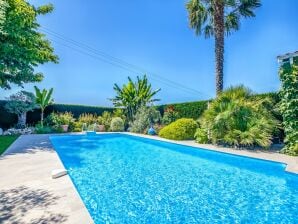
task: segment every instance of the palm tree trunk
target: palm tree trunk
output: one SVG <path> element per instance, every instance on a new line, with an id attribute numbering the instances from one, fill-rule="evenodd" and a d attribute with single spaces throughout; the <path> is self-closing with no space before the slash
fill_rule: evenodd
<path id="1" fill-rule="evenodd" d="M 43 127 L 44 114 L 44 110 L 42 108 L 41 110 L 41 127 Z"/>
<path id="2" fill-rule="evenodd" d="M 216 0 L 214 3 L 214 11 L 215 9 L 214 15 L 214 19 L 215 39 L 215 47 L 216 75 L 216 95 L 217 95 L 222 92 L 223 88 L 223 74 L 224 54 L 224 1 L 222 0 Z"/>

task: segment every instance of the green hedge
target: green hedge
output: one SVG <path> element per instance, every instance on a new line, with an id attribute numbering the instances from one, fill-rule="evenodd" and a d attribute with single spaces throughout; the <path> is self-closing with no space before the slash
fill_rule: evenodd
<path id="1" fill-rule="evenodd" d="M 45 117 L 51 113 L 54 112 L 70 112 L 75 116 L 73 117 L 77 118 L 81 115 L 79 114 L 88 113 L 95 114 L 99 116 L 100 115 L 105 111 L 113 112 L 114 108 L 108 107 L 100 107 L 92 106 L 76 105 L 58 104 L 54 104 L 49 106 L 48 106 L 45 111 Z M 7 112 L 5 108 L 4 107 L 6 103 L 6 101 L 2 100 L 0 100 L 0 127 L 6 129 L 12 127 L 17 121 L 17 116 L 13 114 Z M 41 110 L 37 109 L 31 112 L 28 112 L 27 117 L 27 123 L 33 125 L 37 123 L 40 119 L 40 111 Z"/>
<path id="2" fill-rule="evenodd" d="M 169 105 L 174 106 L 175 112 L 176 110 L 179 114 L 179 117 L 182 118 L 189 118 L 198 119 L 204 111 L 206 108 L 207 110 L 208 101 L 194 101 L 196 102 L 177 103 L 173 104 L 169 104 L 157 106 L 157 108 L 160 112 L 163 117 L 164 111 Z"/>
<path id="3" fill-rule="evenodd" d="M 197 119 L 201 116 L 205 109 L 207 109 L 208 101 L 197 101 L 191 102 L 170 104 L 160 105 L 156 107 L 160 112 L 163 117 L 165 108 L 169 106 L 169 105 L 173 105 L 175 109 L 179 114 L 179 118 L 190 118 Z M 90 113 L 100 115 L 105 111 L 113 112 L 113 108 L 109 107 L 101 107 L 89 106 L 77 105 L 57 104 L 53 104 L 47 108 L 45 112 L 45 117 L 53 111 L 58 112 L 66 112 L 64 111 L 72 112 L 75 118 L 78 118 L 80 114 L 86 113 Z M 14 125 L 17 121 L 17 117 L 14 115 L 7 112 L 4 107 L 6 101 L 0 100 L 0 127 L 4 128 L 8 128 Z M 28 113 L 27 124 L 34 124 L 39 121 L 40 117 L 40 110 L 36 110 Z M 276 106 L 280 101 L 279 95 L 276 93 L 267 93 L 265 94 L 257 94 L 256 97 L 263 97 L 268 96 L 272 99 L 273 103 L 271 104 L 272 108 Z M 274 114 L 278 119 L 278 120 L 282 121 L 282 116 L 278 112 L 274 112 Z"/>

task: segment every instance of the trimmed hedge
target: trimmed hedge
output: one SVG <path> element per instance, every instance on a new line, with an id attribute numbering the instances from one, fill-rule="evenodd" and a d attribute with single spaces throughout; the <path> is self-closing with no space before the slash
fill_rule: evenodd
<path id="1" fill-rule="evenodd" d="M 76 105 L 58 104 L 55 104 L 48 106 L 45 111 L 45 117 L 47 117 L 50 113 L 55 112 L 70 112 L 73 114 L 74 118 L 79 118 L 80 115 L 84 113 L 88 113 L 95 114 L 99 117 L 105 111 L 113 112 L 114 108 L 108 107 L 100 107 L 92 106 Z M 11 127 L 15 124 L 17 123 L 17 116 L 13 114 L 7 112 L 4 106 L 5 106 L 6 102 L 5 100 L 0 100 L 0 127 L 6 129 Z M 27 124 L 33 125 L 40 121 L 40 109 L 36 109 L 36 110 L 27 113 Z"/>
<path id="2" fill-rule="evenodd" d="M 160 112 L 162 116 L 163 116 L 165 109 L 169 106 L 173 106 L 176 112 L 177 111 L 179 113 L 179 117 L 182 118 L 187 118 L 198 119 L 201 115 L 207 108 L 208 104 L 208 101 L 194 101 L 196 102 L 177 103 L 173 104 L 169 104 L 157 106 L 157 108 Z"/>

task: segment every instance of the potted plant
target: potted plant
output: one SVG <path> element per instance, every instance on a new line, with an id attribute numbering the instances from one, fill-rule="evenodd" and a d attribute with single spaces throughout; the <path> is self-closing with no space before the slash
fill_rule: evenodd
<path id="1" fill-rule="evenodd" d="M 69 127 L 74 121 L 74 119 L 72 113 L 68 112 L 64 112 L 66 113 L 60 113 L 58 117 L 60 126 L 63 131 L 64 132 L 68 132 L 69 128 Z"/>

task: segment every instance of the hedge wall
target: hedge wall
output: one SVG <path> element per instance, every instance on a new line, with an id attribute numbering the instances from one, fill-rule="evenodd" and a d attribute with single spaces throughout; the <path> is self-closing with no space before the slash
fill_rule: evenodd
<path id="1" fill-rule="evenodd" d="M 179 113 L 179 117 L 188 118 L 198 119 L 205 109 L 207 109 L 208 101 L 194 101 L 196 102 L 179 103 L 162 105 L 158 106 L 157 107 L 161 114 L 162 115 L 164 114 L 164 110 L 169 106 L 174 106 L 175 110 Z"/>
<path id="2" fill-rule="evenodd" d="M 45 111 L 45 117 L 51 113 L 54 112 L 69 112 L 73 113 L 74 117 L 77 118 L 83 113 L 90 113 L 95 114 L 99 116 L 100 115 L 105 111 L 113 112 L 113 108 L 109 107 L 100 107 L 92 106 L 76 105 L 58 104 L 54 104 L 49 106 L 48 106 Z M 4 107 L 6 103 L 6 101 L 2 100 L 0 100 L 0 127 L 6 129 L 13 126 L 13 125 L 17 123 L 17 116 L 13 114 L 9 113 L 8 113 Z M 27 117 L 27 123 L 33 125 L 37 123 L 40 119 L 40 111 L 41 110 L 37 109 L 31 112 L 28 112 Z"/>
<path id="3" fill-rule="evenodd" d="M 160 112 L 162 116 L 163 115 L 165 108 L 170 105 L 173 105 L 175 109 L 179 113 L 180 117 L 198 119 L 207 107 L 209 101 L 198 101 L 192 102 L 169 104 L 156 106 L 156 107 Z M 109 107 L 98 107 L 92 106 L 74 105 L 58 104 L 54 104 L 46 108 L 45 117 L 52 112 L 63 112 L 67 111 L 73 113 L 74 117 L 78 118 L 80 114 L 85 113 L 90 113 L 100 115 L 105 111 L 113 112 L 113 108 Z M 8 128 L 14 125 L 17 121 L 16 115 L 11 114 L 6 111 L 4 107 L 6 101 L 0 101 L 0 128 Z M 282 122 L 282 117 L 279 112 L 274 112 L 274 108 L 280 101 L 279 95 L 276 93 L 267 93 L 265 94 L 258 94 L 254 97 L 271 97 L 273 104 L 268 106 L 270 106 L 270 111 L 273 111 L 275 116 Z M 27 124 L 34 124 L 38 122 L 40 118 L 40 110 L 36 110 L 28 113 L 27 118 Z"/>

